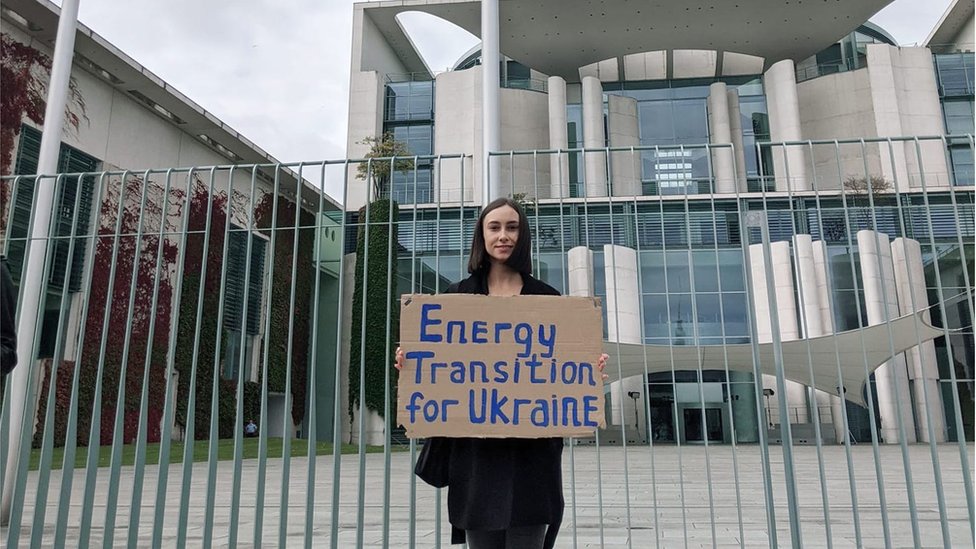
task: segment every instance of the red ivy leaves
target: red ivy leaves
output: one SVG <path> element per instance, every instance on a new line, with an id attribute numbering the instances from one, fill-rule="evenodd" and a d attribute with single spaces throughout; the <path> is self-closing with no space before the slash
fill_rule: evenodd
<path id="1" fill-rule="evenodd" d="M 15 145 L 21 129 L 22 121 L 26 118 L 39 125 L 43 125 L 46 104 L 47 82 L 50 78 L 51 60 L 47 55 L 27 45 L 15 40 L 5 33 L 0 33 L 0 125 L 0 175 L 12 174 L 11 166 Z M 87 119 L 85 101 L 74 78 L 69 79 L 69 100 L 65 109 L 65 116 L 69 126 L 77 132 L 82 118 Z M 1 185 L 0 190 L 0 231 L 4 230 L 8 217 L 6 213 L 9 202 L 10 185 Z"/>

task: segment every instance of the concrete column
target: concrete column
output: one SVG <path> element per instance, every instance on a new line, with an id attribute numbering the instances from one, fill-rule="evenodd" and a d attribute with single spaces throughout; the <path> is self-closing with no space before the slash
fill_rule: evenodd
<path id="1" fill-rule="evenodd" d="M 809 338 L 823 335 L 823 322 L 821 316 L 821 307 L 819 291 L 819 284 L 817 279 L 812 237 L 808 234 L 797 234 L 793 238 L 795 270 L 799 286 L 800 318 L 804 337 Z"/>
<path id="2" fill-rule="evenodd" d="M 489 152 L 501 150 L 500 75 L 501 56 L 500 51 L 499 12 L 499 0 L 481 0 L 482 71 L 483 69 L 482 92 L 482 135 L 482 156 L 484 160 L 485 180 L 484 205 L 501 196 L 497 160 L 489 160 Z"/>
<path id="3" fill-rule="evenodd" d="M 802 139 L 794 62 L 788 59 L 775 63 L 766 72 L 763 77 L 768 109 L 770 128 L 770 137 L 772 142 L 794 141 Z M 792 191 L 811 190 L 807 172 L 806 150 L 803 146 L 780 147 L 773 148 L 774 175 L 777 191 Z"/>
<path id="4" fill-rule="evenodd" d="M 783 342 L 798 339 L 800 335 L 793 284 L 793 274 L 790 256 L 790 242 L 782 241 L 770 244 L 773 270 L 772 274 L 777 305 L 780 334 Z M 772 321 L 768 300 L 768 289 L 764 264 L 764 252 L 761 244 L 752 244 L 749 250 L 753 298 L 757 330 L 756 336 L 760 343 L 770 343 L 772 339 Z M 790 409 L 788 415 L 792 423 L 804 423 L 808 422 L 806 386 L 795 381 L 785 380 L 787 405 Z M 763 375 L 763 388 L 777 389 L 775 376 Z M 778 418 L 778 412 L 772 412 L 771 418 Z"/>
<path id="5" fill-rule="evenodd" d="M 591 250 L 584 246 L 578 246 L 568 250 L 568 295 L 574 296 L 589 297 L 594 296 L 593 263 L 593 255 Z"/>
<path id="6" fill-rule="evenodd" d="M 714 144 L 722 144 L 726 146 L 713 149 L 711 153 L 713 188 L 715 193 L 732 194 L 736 190 L 733 164 L 734 152 L 728 145 L 732 143 L 732 136 L 727 88 L 725 82 L 715 82 L 710 85 L 707 106 L 709 129 L 709 143 Z"/>
<path id="7" fill-rule="evenodd" d="M 549 149 L 568 149 L 567 105 L 566 94 L 566 82 L 562 77 L 554 76 L 548 78 Z M 569 178 L 569 165 L 567 153 L 550 155 L 550 178 L 551 184 L 550 197 L 555 198 L 566 198 L 570 197 Z"/>
<path id="8" fill-rule="evenodd" d="M 606 146 L 604 126 L 603 92 L 602 85 L 598 79 L 588 75 L 582 79 L 582 110 L 583 142 L 584 148 L 596 148 L 601 149 Z M 593 152 L 584 154 L 586 197 L 604 197 L 608 195 L 607 188 L 607 160 L 605 152 Z"/>
<path id="9" fill-rule="evenodd" d="M 613 245 L 604 245 L 605 276 L 607 292 L 606 302 L 608 337 L 608 341 L 641 345 L 640 302 L 638 287 L 637 253 L 634 249 Z M 633 376 L 611 384 L 611 424 L 633 426 L 636 406 L 636 415 L 641 435 L 646 433 L 646 383 L 642 376 Z M 627 395 L 633 391 L 639 392 L 641 397 L 635 401 Z"/>
<path id="10" fill-rule="evenodd" d="M 822 333 L 826 335 L 834 334 L 833 312 L 830 305 L 830 289 L 827 279 L 828 258 L 826 246 L 823 241 L 815 241 L 813 245 L 814 266 L 819 290 L 818 293 L 820 301 Z M 831 417 L 837 442 L 845 441 L 846 427 L 844 420 L 844 413 L 845 399 L 840 396 L 843 392 L 843 388 L 839 388 L 836 394 L 830 394 L 829 403 L 831 410 Z"/>
<path id="11" fill-rule="evenodd" d="M 793 237 L 794 265 L 798 287 L 799 307 L 801 326 L 801 333 L 804 338 L 811 338 L 823 335 L 820 303 L 819 288 L 815 267 L 812 237 L 807 234 L 798 234 Z M 818 413 L 817 398 L 813 388 L 807 385 L 807 397 L 809 408 L 809 422 L 815 421 Z"/>
<path id="12" fill-rule="evenodd" d="M 858 231 L 857 237 L 868 324 L 875 325 L 887 322 L 886 309 L 891 318 L 898 317 L 897 293 L 892 263 L 891 246 L 886 234 L 868 230 Z M 914 419 L 911 404 L 908 375 L 903 354 L 883 364 L 874 372 L 878 406 L 880 413 L 882 437 L 886 443 L 900 443 L 898 403 L 902 403 L 900 420 L 903 425 L 907 442 L 916 442 Z"/>
<path id="13" fill-rule="evenodd" d="M 941 443 L 946 441 L 945 416 L 944 406 L 940 397 L 939 374 L 934 342 L 927 341 L 913 348 L 905 354 L 907 361 L 909 377 L 914 380 L 914 400 L 916 408 L 915 415 L 920 441 L 925 442 L 933 441 Z M 908 315 L 929 306 L 920 247 L 918 240 L 897 237 L 892 243 L 892 256 L 900 315 Z M 931 322 L 930 315 L 927 310 L 922 316 L 926 322 Z M 930 417 L 933 431 L 930 434 L 928 423 Z"/>
<path id="14" fill-rule="evenodd" d="M 607 120 L 609 147 L 634 147 L 640 145 L 640 134 L 638 118 L 638 105 L 635 99 L 623 96 L 609 95 Z M 640 177 L 640 151 L 610 152 L 611 173 L 612 181 L 611 189 L 613 196 L 635 196 L 641 194 Z"/>
<path id="15" fill-rule="evenodd" d="M 802 332 L 805 338 L 815 338 L 828 334 L 824 327 L 823 314 L 830 310 L 824 311 L 823 304 L 827 297 L 823 293 L 826 289 L 826 273 L 822 270 L 825 247 L 823 241 L 813 242 L 811 236 L 800 234 L 793 237 L 796 277 L 800 285 L 799 291 L 801 312 Z M 811 422 L 818 417 L 825 419 L 818 413 L 821 405 L 831 405 L 831 416 L 829 420 L 836 434 L 838 420 L 843 425 L 842 416 L 833 417 L 833 395 L 808 386 L 808 399 Z M 826 365 L 813 364 L 814 368 L 826 367 Z M 821 260 L 818 266 L 818 254 Z"/>
<path id="16" fill-rule="evenodd" d="M 729 89 L 727 93 L 730 127 L 731 137 L 734 148 L 734 153 L 736 180 L 736 186 L 741 193 L 747 191 L 747 173 L 743 140 L 743 131 L 738 91 L 735 89 Z"/>

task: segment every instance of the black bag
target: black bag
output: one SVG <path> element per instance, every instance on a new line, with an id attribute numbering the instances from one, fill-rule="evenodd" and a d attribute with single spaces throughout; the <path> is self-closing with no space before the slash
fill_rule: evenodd
<path id="1" fill-rule="evenodd" d="M 426 440 L 418 458 L 415 468 L 415 474 L 428 484 L 437 488 L 442 488 L 448 486 L 449 474 L 449 467 L 451 444 L 451 440 L 444 437 L 433 437 Z"/>

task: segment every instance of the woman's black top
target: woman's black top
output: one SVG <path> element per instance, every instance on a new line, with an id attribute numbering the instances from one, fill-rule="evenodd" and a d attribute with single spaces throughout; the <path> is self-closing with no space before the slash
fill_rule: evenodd
<path id="1" fill-rule="evenodd" d="M 515 526 L 548 525 L 544 548 L 552 549 L 561 523 L 564 506 L 561 469 L 562 438 L 519 439 L 513 438 L 453 438 L 438 440 L 438 446 L 442 445 L 449 450 L 437 453 L 449 460 L 448 503 L 449 519 L 452 526 L 452 543 L 464 543 L 464 530 L 501 530 Z M 449 287 L 445 293 L 488 294 L 487 276 L 476 274 Z M 523 275 L 522 295 L 560 295 L 556 289 L 528 275 Z"/>

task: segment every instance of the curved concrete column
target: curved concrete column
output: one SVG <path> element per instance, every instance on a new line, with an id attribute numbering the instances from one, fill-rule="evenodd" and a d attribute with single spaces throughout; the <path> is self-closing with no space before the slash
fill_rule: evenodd
<path id="1" fill-rule="evenodd" d="M 732 143 L 732 136 L 727 88 L 725 82 L 715 82 L 710 85 L 707 101 L 707 110 L 709 130 L 709 143 L 726 145 L 711 150 L 713 189 L 714 193 L 727 194 L 735 193 L 735 173 L 733 167 L 733 151 L 728 145 Z"/>
<path id="2" fill-rule="evenodd" d="M 640 145 L 640 136 L 637 99 L 609 94 L 607 104 L 607 119 L 608 139 L 610 147 L 634 147 Z M 609 188 L 613 196 L 636 196 L 641 194 L 640 181 L 640 152 L 621 151 L 610 153 L 611 178 Z"/>
<path id="3" fill-rule="evenodd" d="M 798 291 L 800 306 L 803 338 L 813 338 L 825 335 L 822 303 L 826 300 L 822 293 L 825 289 L 825 273 L 819 272 L 823 266 L 822 259 L 818 266 L 816 249 L 824 249 L 823 241 L 813 242 L 811 235 L 798 233 L 793 239 L 796 278 L 799 285 Z M 810 419 L 819 418 L 823 422 L 823 417 L 819 412 L 821 405 L 832 407 L 829 420 L 836 436 L 836 426 L 838 422 L 843 423 L 841 415 L 833 416 L 833 395 L 808 386 L 808 396 Z M 812 364 L 815 369 L 824 365 Z"/>
<path id="4" fill-rule="evenodd" d="M 821 316 L 821 302 L 819 292 L 819 284 L 817 279 L 812 237 L 808 234 L 796 234 L 793 238 L 795 269 L 799 287 L 800 317 L 802 324 L 802 332 L 805 338 L 817 337 L 823 334 L 823 322 Z"/>
<path id="5" fill-rule="evenodd" d="M 770 138 L 772 142 L 794 141 L 802 139 L 794 61 L 787 59 L 773 64 L 766 72 L 763 77 L 768 109 L 770 129 Z M 806 158 L 806 149 L 802 146 L 790 146 L 773 148 L 774 173 L 777 191 L 797 191 L 810 189 L 809 179 L 807 175 L 808 165 Z"/>
<path id="6" fill-rule="evenodd" d="M 941 397 L 938 367 L 934 341 L 927 341 L 913 348 L 906 355 L 909 377 L 914 380 L 913 384 L 916 422 L 920 441 L 925 442 L 935 441 L 940 443 L 946 441 L 945 410 Z M 929 306 L 920 246 L 918 241 L 905 238 L 896 238 L 892 243 L 892 256 L 900 315 L 910 314 Z M 926 310 L 923 314 L 923 319 L 927 322 L 931 322 L 930 315 Z M 932 429 L 930 434 L 928 420 L 932 422 Z"/>
<path id="7" fill-rule="evenodd" d="M 739 95 L 737 89 L 729 89 L 727 93 L 730 127 L 731 137 L 734 150 L 734 154 L 736 181 L 736 188 L 741 192 L 747 191 L 747 172 L 745 158 L 745 152 L 743 142 L 743 129 L 739 99 Z"/>
<path id="8" fill-rule="evenodd" d="M 593 255 L 591 250 L 584 246 L 578 246 L 570 249 L 567 253 L 568 265 L 568 295 L 584 297 L 592 297 L 594 293 L 593 266 Z"/>
<path id="9" fill-rule="evenodd" d="M 641 302 L 638 289 L 637 255 L 635 249 L 614 245 L 604 245 L 604 255 L 606 286 L 606 306 L 608 335 L 607 340 L 613 342 L 642 344 L 639 306 Z M 632 425 L 636 414 L 640 433 L 646 433 L 646 413 L 643 408 L 646 404 L 646 382 L 643 376 L 634 376 L 611 383 L 611 423 L 615 425 Z M 642 397 L 635 400 L 629 397 L 628 392 L 638 391 Z"/>
<path id="10" fill-rule="evenodd" d="M 606 145 L 604 126 L 603 94 L 602 85 L 598 79 L 591 76 L 582 78 L 582 110 L 583 142 L 584 148 L 603 149 Z M 586 196 L 593 197 L 607 197 L 607 158 L 605 152 L 593 152 L 584 154 Z"/>
<path id="11" fill-rule="evenodd" d="M 554 76 L 548 78 L 549 147 L 549 149 L 568 149 L 568 140 L 566 82 L 562 77 Z M 550 178 L 551 184 L 550 197 L 555 198 L 566 198 L 570 197 L 569 182 L 569 166 L 567 153 L 550 155 Z"/>
<path id="12" fill-rule="evenodd" d="M 833 313 L 830 304 L 830 298 L 829 294 L 831 290 L 828 284 L 827 273 L 827 255 L 826 244 L 822 241 L 815 241 L 813 245 L 814 266 L 819 292 L 822 327 L 822 333 L 826 335 L 834 333 Z M 846 426 L 844 422 L 844 412 L 843 407 L 847 405 L 845 399 L 839 396 L 844 390 L 838 386 L 837 394 L 830 394 L 829 403 L 831 410 L 831 417 L 837 442 L 846 441 Z"/>
<path id="13" fill-rule="evenodd" d="M 756 336 L 761 344 L 772 342 L 772 320 L 768 299 L 768 291 L 775 291 L 780 335 L 782 342 L 798 339 L 800 333 L 794 295 L 793 275 L 789 242 L 782 241 L 770 244 L 771 254 L 773 288 L 769 290 L 764 265 L 764 252 L 761 244 L 751 244 L 749 250 L 752 287 L 752 292 L 757 330 Z M 808 409 L 806 387 L 802 384 L 785 379 L 786 398 L 789 409 L 788 415 L 792 423 L 806 423 L 808 419 Z M 763 374 L 763 387 L 776 390 L 776 377 Z M 772 420 L 777 420 L 778 412 L 773 412 Z"/>
<path id="14" fill-rule="evenodd" d="M 890 243 L 886 234 L 868 230 L 858 231 L 857 238 L 868 325 L 881 324 L 889 320 L 886 311 L 891 318 L 897 317 L 899 310 Z M 903 354 L 898 356 L 878 368 L 874 373 L 878 407 L 880 411 L 881 431 L 885 443 L 900 443 L 899 420 L 904 428 L 906 442 L 916 442 L 914 418 L 912 414 L 908 375 Z M 899 400 L 901 404 L 900 419 L 898 412 Z"/>

